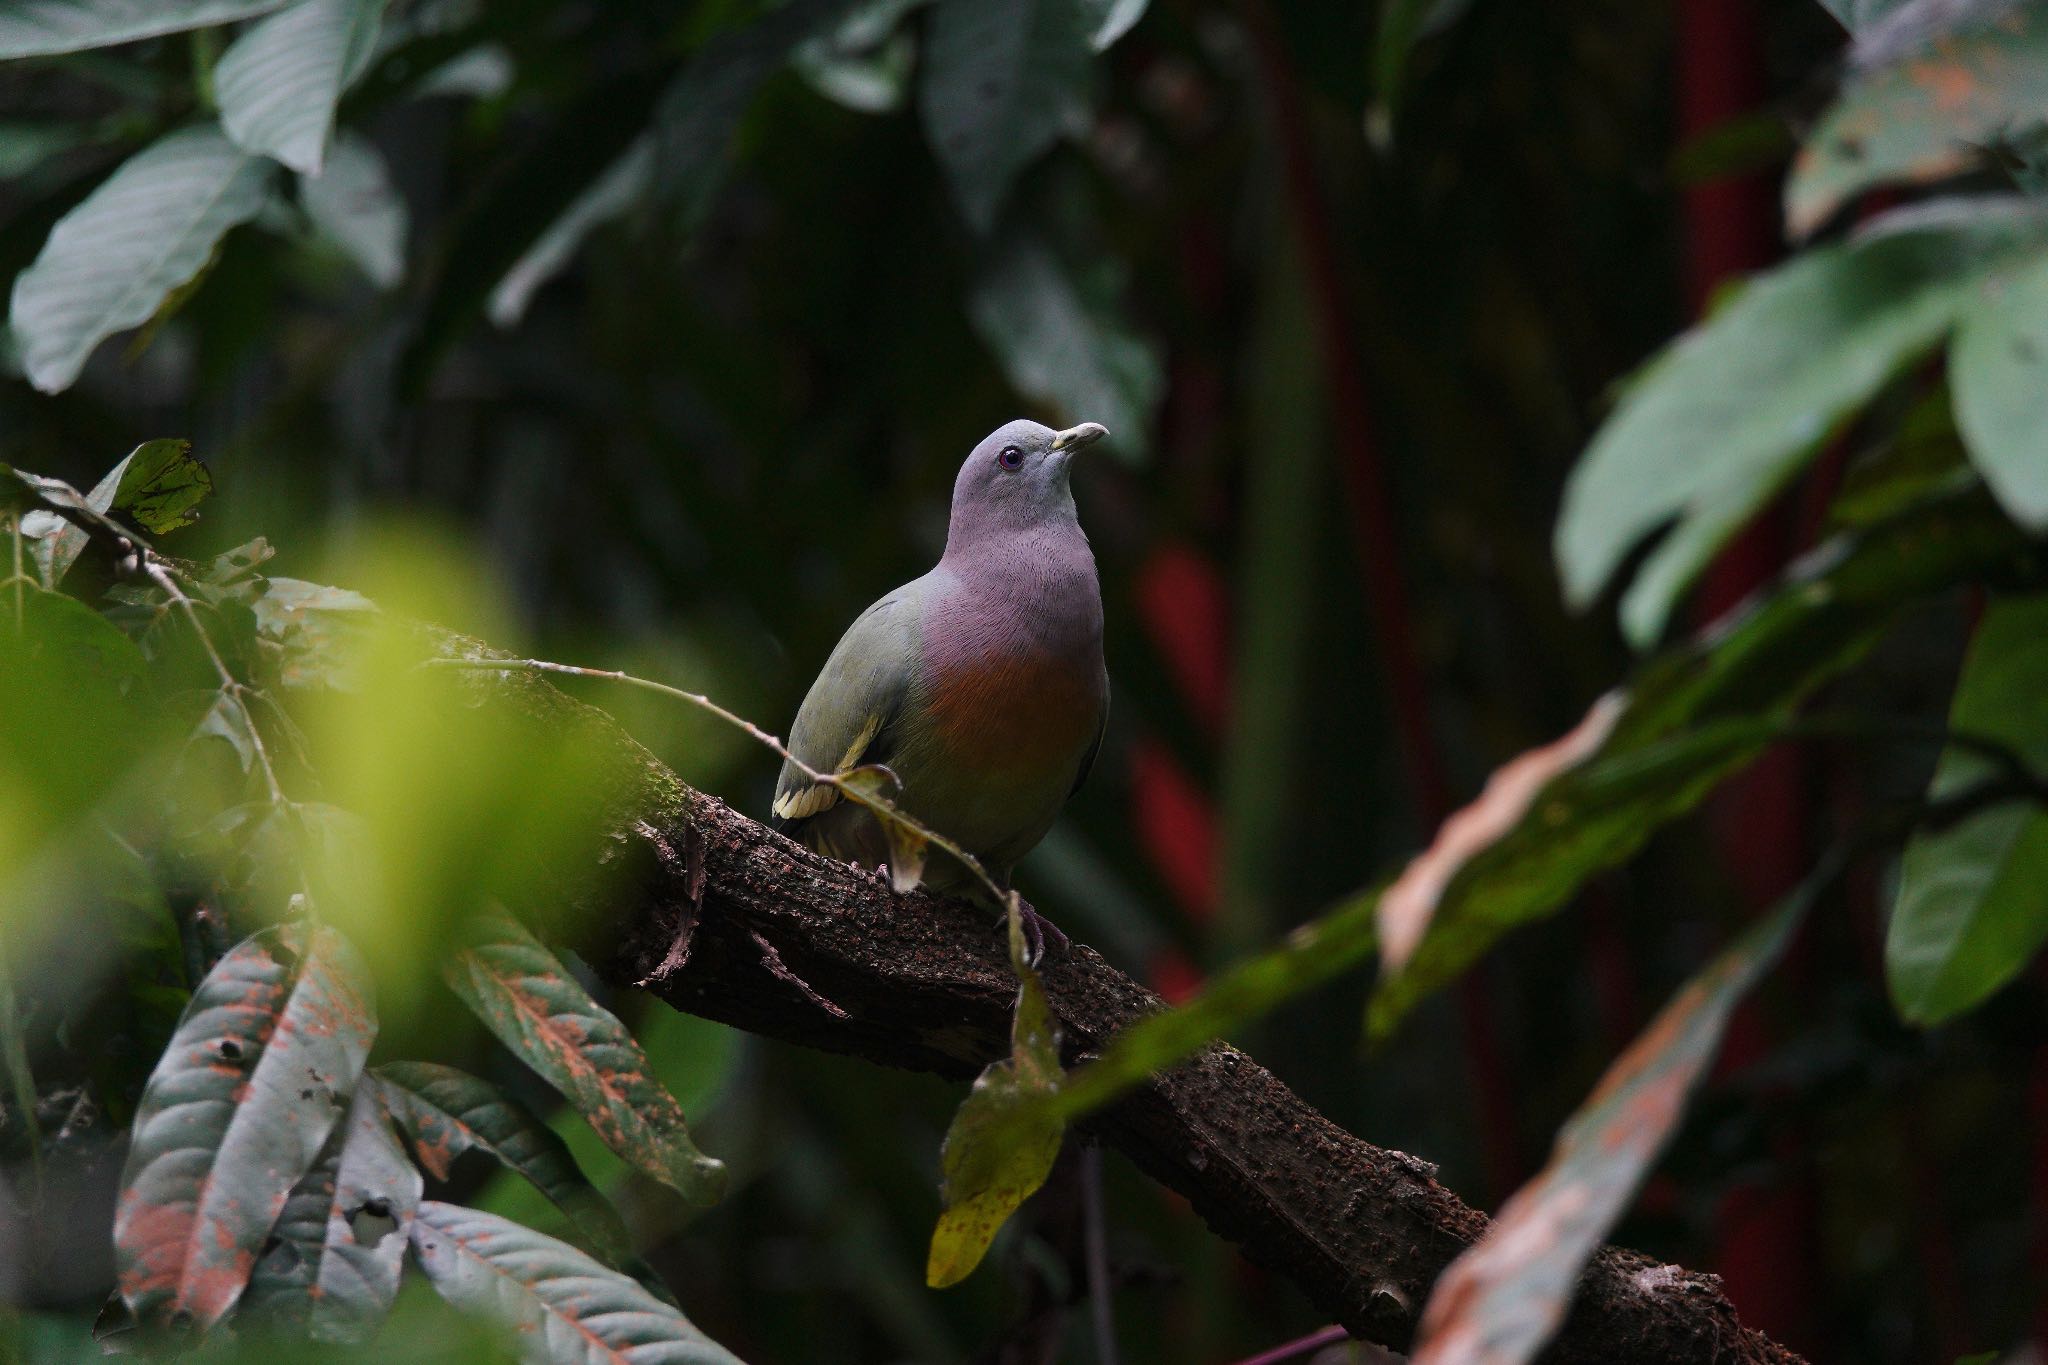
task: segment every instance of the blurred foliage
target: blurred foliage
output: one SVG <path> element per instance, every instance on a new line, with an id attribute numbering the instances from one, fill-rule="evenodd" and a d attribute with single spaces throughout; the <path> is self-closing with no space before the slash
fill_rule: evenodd
<path id="1" fill-rule="evenodd" d="M 2027 1339 L 2048 1205 L 2020 1122 L 2047 1038 L 2034 684 L 2048 331 L 2040 199 L 2041 4 L 1864 2 L 1760 9 L 1762 107 L 1681 143 L 1666 105 L 1682 50 L 1670 6 L 1072 0 L 499 0 L 33 0 L 1 10 L 0 269 L 12 280 L 0 415 L 0 1277 L 9 1359 L 73 1359 L 118 1276 L 146 1315 L 230 1311 L 220 1286 L 113 1246 L 115 1192 L 169 1151 L 241 1163 L 238 1132 L 277 1142 L 240 1215 L 174 1198 L 177 1246 L 203 1227 L 253 1262 L 247 1337 L 194 1355 L 276 1352 L 256 1331 L 312 1331 L 306 1287 L 357 1273 L 382 1358 L 490 1358 L 414 1275 L 390 1294 L 332 1215 L 382 1185 L 434 1287 L 473 1307 L 508 1237 L 527 1352 L 561 1327 L 571 1279 L 708 1360 L 1083 1359 L 1084 1261 L 1060 1168 L 957 1290 L 929 1294 L 923 1265 L 957 1087 L 786 1049 L 593 992 L 574 964 L 486 919 L 503 898 L 578 908 L 555 879 L 590 838 L 607 780 L 569 733 L 466 708 L 460 675 L 416 667 L 456 630 L 518 652 L 597 661 L 704 693 L 775 729 L 852 613 L 931 559 L 959 452 L 1012 411 L 1112 426 L 1115 454 L 1079 480 L 1103 575 L 1118 699 L 1103 763 L 1021 881 L 1056 919 L 1177 995 L 1218 972 L 1188 1008 L 1146 1025 L 1048 1101 L 1064 1120 L 1222 1031 L 1239 1037 L 1342 1124 L 1433 1160 L 1475 1203 L 1497 1202 L 1481 1153 L 1504 1148 L 1526 1174 L 1617 1053 L 1667 1078 L 1630 1157 L 1585 1176 L 1616 1195 L 1562 1252 L 1614 1235 L 1682 1265 L 1731 1270 L 1725 1209 L 1747 1196 L 1799 1212 L 1800 1312 L 1763 1325 L 1818 1358 L 1909 1362 Z M 1127 1360 L 1226 1360 L 1318 1325 L 1295 1292 L 1236 1263 L 1127 1167 L 1111 1167 L 1108 1220 Z M 323 1103 L 288 1121 L 290 1092 L 234 1087 L 155 1144 L 123 1135 L 181 1104 L 180 1029 L 261 1075 L 272 1025 L 293 1015 L 309 913 L 353 943 L 373 990 Z M 1795 250 L 1695 321 L 1683 314 L 1678 193 L 1782 171 Z M 773 762 L 702 711 L 573 679 L 691 782 L 764 810 Z M 1738 616 L 1696 636 L 1677 629 L 1716 556 L 1759 516 L 1817 548 Z M 1812 908 L 1776 982 L 1757 982 L 1751 858 L 1790 888 L 1838 835 L 1860 851 Z M 1746 760 L 1789 751 L 1802 772 L 1796 809 L 1680 821 Z M 1711 1026 L 1681 1058 L 1643 1009 L 1714 962 Z M 1429 992 L 1473 969 L 1505 1064 L 1473 1064 L 1474 1014 Z M 276 989 L 252 1022 L 194 1009 L 248 965 Z M 1420 746 L 1475 803 L 1447 823 L 1401 765 Z M 612 1050 L 601 1067 L 517 1010 L 536 991 Z M 699 1147 L 729 1167 L 724 1201 L 699 1209 L 660 1182 L 702 1169 Z M 1866 848 L 1873 813 L 1932 806 L 1945 820 Z M 1414 623 L 1410 663 L 1365 603 L 1389 585 Z M 1389 734 L 1401 688 L 1427 696 L 1426 734 Z M 1738 1057 L 1705 1067 L 1735 995 Z M 1376 948 L 1371 1059 L 1355 1048 Z M 1379 479 L 1392 545 L 1358 500 Z M 1667 1135 L 1666 1171 L 1625 1202 Z M 347 1118 L 353 1090 L 398 1120 Z"/>

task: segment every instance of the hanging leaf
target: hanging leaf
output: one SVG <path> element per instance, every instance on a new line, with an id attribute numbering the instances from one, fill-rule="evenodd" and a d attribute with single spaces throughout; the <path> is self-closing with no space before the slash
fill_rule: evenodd
<path id="1" fill-rule="evenodd" d="M 1900 883 L 1886 941 L 1886 980 L 1899 1013 L 1914 1024 L 1934 1025 L 1973 1007 L 2015 977 L 2048 939 L 2048 812 L 2032 802 L 2001 803 L 1947 828 L 1919 833 L 1902 857 Z M 2048 772 L 2048 718 L 2041 701 L 2048 693 L 2048 595 L 1999 601 L 1984 612 L 1957 684 L 1950 720 L 1952 730 L 1999 742 L 2036 772 Z M 1929 792 L 1930 799 L 1955 794 L 1998 774 L 1997 762 L 1981 751 L 1957 746 L 1943 754 Z"/>
<path id="2" fill-rule="evenodd" d="M 1005 1220 L 1045 1182 L 1059 1153 L 1065 1126 L 1043 1108 L 1061 1084 L 1057 1034 L 1038 974 L 1027 968 L 1020 970 L 1020 990 L 1013 1022 L 1011 1056 L 985 1067 L 951 1123 L 942 1150 L 943 1209 L 932 1237 L 925 1277 L 932 1288 L 944 1288 L 964 1280 L 980 1262 Z"/>
<path id="3" fill-rule="evenodd" d="M 300 180 L 300 203 L 317 232 L 340 248 L 374 285 L 385 290 L 394 287 L 403 276 L 409 211 L 392 183 L 383 156 L 369 140 L 346 130 L 335 140 L 324 170 L 317 177 Z"/>
<path id="4" fill-rule="evenodd" d="M 255 1328 L 294 1338 L 304 1336 L 314 1307 L 313 1287 L 319 1273 L 342 1147 L 348 1137 L 348 1125 L 338 1123 L 313 1166 L 291 1191 L 255 1265 L 234 1317 L 238 1328 Z"/>
<path id="5" fill-rule="evenodd" d="M 223 53 L 214 71 L 214 87 L 225 132 L 240 148 L 270 157 L 307 176 L 319 176 L 324 166 L 340 94 L 362 73 L 374 51 L 385 0 L 302 0 L 246 29 Z"/>
<path id="6" fill-rule="evenodd" d="M 1569 477 L 1556 534 L 1556 555 L 1569 599 L 1587 605 L 1645 536 L 1678 518 L 1641 568 L 1622 604 L 1623 629 L 1638 647 L 1656 642 L 1682 592 L 1718 548 L 1818 450 L 1839 422 L 1906 366 L 1934 347 L 1980 294 L 1999 285 L 2048 243 L 2048 211 L 2017 200 L 1957 200 L 1892 213 L 1850 244 L 1814 249 L 1756 282 L 1654 360 L 1633 384 Z"/>
<path id="7" fill-rule="evenodd" d="M 1606 1073 L 1593 1094 L 1559 1131 L 1551 1161 L 1539 1175 L 1507 1201 L 1484 1236 L 1443 1271 L 1424 1310 L 1411 1360 L 1417 1365 L 1520 1365 L 1534 1359 L 1565 1320 L 1582 1268 L 1600 1246 L 1678 1125 L 1688 1097 L 1716 1053 L 1735 1005 L 1779 956 L 1821 881 L 1816 877 L 1688 983 Z"/>
<path id="8" fill-rule="evenodd" d="M 451 987 L 509 1049 L 563 1094 L 612 1150 L 634 1167 L 698 1204 L 714 1204 L 722 1194 L 726 1176 L 723 1163 L 702 1155 L 691 1141 L 680 1105 L 650 1072 L 646 1057 L 621 1022 L 595 1002 L 560 961 L 522 925 L 501 909 L 482 916 L 474 945 L 456 955 L 445 972 Z"/>
<path id="9" fill-rule="evenodd" d="M 1948 178 L 1984 162 L 1989 145 L 2039 127 L 2048 111 L 2048 12 L 2033 4 L 1975 4 L 1919 10 L 1874 27 L 1852 22 L 1859 34 L 1845 87 L 1802 146 L 1785 184 L 1787 230 L 1803 237 L 1822 225 L 1856 194 L 1884 184 L 1928 182 Z"/>
<path id="10" fill-rule="evenodd" d="M 233 145 L 214 125 L 201 125 L 171 133 L 129 159 L 54 227 L 33 264 L 15 280 L 9 318 L 29 380 L 46 393 L 65 389 L 77 378 L 93 348 L 110 334 L 147 322 L 171 292 L 200 272 L 227 230 L 255 216 L 265 202 L 268 171 L 264 163 Z"/>
<path id="11" fill-rule="evenodd" d="M 1963 315 L 1951 355 L 1949 372 L 1956 424 L 1964 437 L 1973 463 L 2010 515 L 2036 531 L 2048 530 L 2048 459 L 2044 459 L 2043 433 L 2048 431 L 2048 261 L 2037 261 L 1971 301 Z"/>
<path id="12" fill-rule="evenodd" d="M 423 1189 L 422 1178 L 394 1137 L 381 1088 L 374 1077 L 365 1077 L 358 1083 L 349 1111 L 332 1200 L 325 1224 L 324 1246 L 315 1286 L 309 1331 L 313 1341 L 352 1344 L 369 1341 L 389 1314 L 397 1293 L 406 1248 Z"/>
<path id="13" fill-rule="evenodd" d="M 996 249 L 977 278 L 969 301 L 969 314 L 980 336 L 998 360 L 1013 387 L 1072 422 L 1097 421 L 1110 429 L 1106 444 L 1132 458 L 1148 450 L 1152 419 L 1164 392 L 1164 368 L 1156 344 L 1136 333 L 1121 310 L 1115 267 L 1107 263 L 1091 277 L 1072 274 L 1047 245 L 1036 238 L 1017 233 Z"/>
<path id="14" fill-rule="evenodd" d="M 407 1137 L 417 1161 L 439 1180 L 447 1181 L 456 1160 L 471 1149 L 486 1152 L 533 1185 L 570 1219 L 595 1255 L 620 1268 L 631 1252 L 626 1228 L 608 1200 L 582 1175 L 563 1139 L 526 1108 L 485 1081 L 448 1066 L 403 1061 L 377 1069 L 393 1116 Z"/>
<path id="15" fill-rule="evenodd" d="M 0 9 L 0 60 L 87 50 L 249 18 L 281 8 L 288 0 L 12 0 Z"/>
<path id="16" fill-rule="evenodd" d="M 375 1030 L 374 1009 L 354 951 L 330 930 L 314 930 L 302 954 L 303 930 L 262 931 L 231 950 L 200 983 L 138 1106 L 115 1219 L 114 1238 L 121 1293 L 139 1320 L 210 1326 L 234 1305 L 291 1190 L 309 1169 L 348 1102 Z"/>
<path id="17" fill-rule="evenodd" d="M 430 1200 L 422 1202 L 412 1228 L 412 1244 L 420 1266 L 439 1293 L 458 1310 L 496 1319 L 515 1332 L 522 1360 L 546 1365 L 625 1365 L 629 1362 L 658 1360 L 668 1365 L 740 1365 L 737 1358 L 699 1331 L 678 1309 L 654 1297 L 634 1281 L 561 1242 L 491 1214 Z"/>
<path id="18" fill-rule="evenodd" d="M 622 216 L 643 198 L 652 179 L 654 167 L 654 138 L 642 135 L 567 208 L 510 268 L 492 291 L 487 308 L 491 321 L 502 329 L 512 327 L 522 319 L 535 292 L 564 269 L 590 231 Z"/>
<path id="19" fill-rule="evenodd" d="M 1095 37 L 1107 20 L 1093 13 L 1090 0 L 938 0 L 927 22 L 920 106 L 928 137 L 950 180 L 964 217 L 978 233 L 990 233 L 1016 176 L 1086 114 Z"/>

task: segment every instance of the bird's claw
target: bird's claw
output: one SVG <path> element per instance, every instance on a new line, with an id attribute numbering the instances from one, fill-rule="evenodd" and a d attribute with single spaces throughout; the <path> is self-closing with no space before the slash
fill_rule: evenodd
<path id="1" fill-rule="evenodd" d="M 1044 960 L 1048 943 L 1055 947 L 1057 956 L 1064 956 L 1071 946 L 1071 940 L 1057 925 L 1025 903 L 1019 907 L 1020 926 L 1026 945 L 1025 959 L 1028 966 L 1035 968 Z M 1008 916 L 1007 911 L 997 921 L 997 928 L 1007 927 Z"/>

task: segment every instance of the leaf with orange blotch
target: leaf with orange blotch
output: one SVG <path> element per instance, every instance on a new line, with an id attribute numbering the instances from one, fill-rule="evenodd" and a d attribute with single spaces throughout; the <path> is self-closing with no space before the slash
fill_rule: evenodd
<path id="1" fill-rule="evenodd" d="M 313 1341 L 344 1344 L 364 1343 L 376 1334 L 395 1301 L 411 1226 L 423 1193 L 423 1179 L 393 1134 L 381 1083 L 372 1075 L 359 1080 L 345 1125 L 332 1198 L 327 1213 L 323 1251 L 313 1289 L 309 1333 Z"/>
<path id="2" fill-rule="evenodd" d="M 1519 1365 L 1534 1358 L 1565 1320 L 1580 1272 L 1628 1203 L 1679 1122 L 1689 1094 L 1715 1054 L 1736 1003 L 1777 959 L 1819 888 L 1831 880 L 1837 868 L 1832 860 L 1684 987 L 1608 1071 L 1594 1092 L 1559 1132 L 1551 1161 L 1542 1173 L 1510 1198 L 1485 1236 L 1444 1270 L 1425 1308 L 1411 1360 L 1417 1365 Z"/>
<path id="3" fill-rule="evenodd" d="M 700 1205 L 714 1204 L 723 1193 L 725 1164 L 702 1154 L 692 1142 L 680 1104 L 653 1075 L 648 1058 L 619 1019 L 594 1001 L 558 958 L 510 914 L 494 908 L 480 916 L 471 946 L 456 954 L 443 973 L 451 987 L 506 1046 L 565 1096 L 609 1147 L 632 1166 Z"/>
<path id="4" fill-rule="evenodd" d="M 1931 9 L 1912 5 L 1859 33 L 1841 96 L 1824 114 L 1800 150 L 1785 186 L 1787 229 L 1801 238 L 1822 225 L 1854 195 L 1884 184 L 1927 182 L 1947 178 L 1985 163 L 1988 146 L 2040 127 L 2048 104 L 2048 11 L 2038 5 L 1978 4 Z M 1952 27 L 1938 27 L 1928 21 L 1949 16 Z"/>
<path id="5" fill-rule="evenodd" d="M 266 929 L 233 948 L 199 984 L 139 1103 L 115 1217 L 114 1240 L 120 1292 L 142 1322 L 210 1327 L 235 1305 L 293 1188 L 313 1165 L 355 1087 L 377 1025 L 370 989 L 355 951 L 333 930 Z"/>

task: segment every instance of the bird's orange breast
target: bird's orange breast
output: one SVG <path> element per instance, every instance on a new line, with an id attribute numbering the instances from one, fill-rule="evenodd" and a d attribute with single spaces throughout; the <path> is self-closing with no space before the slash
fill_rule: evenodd
<path id="1" fill-rule="evenodd" d="M 1096 736 L 1103 704 L 1099 680 L 1054 655 L 1036 651 L 961 662 L 934 679 L 927 706 L 936 737 L 951 756 L 988 771 L 1034 772 L 1051 764 L 1075 761 Z"/>

